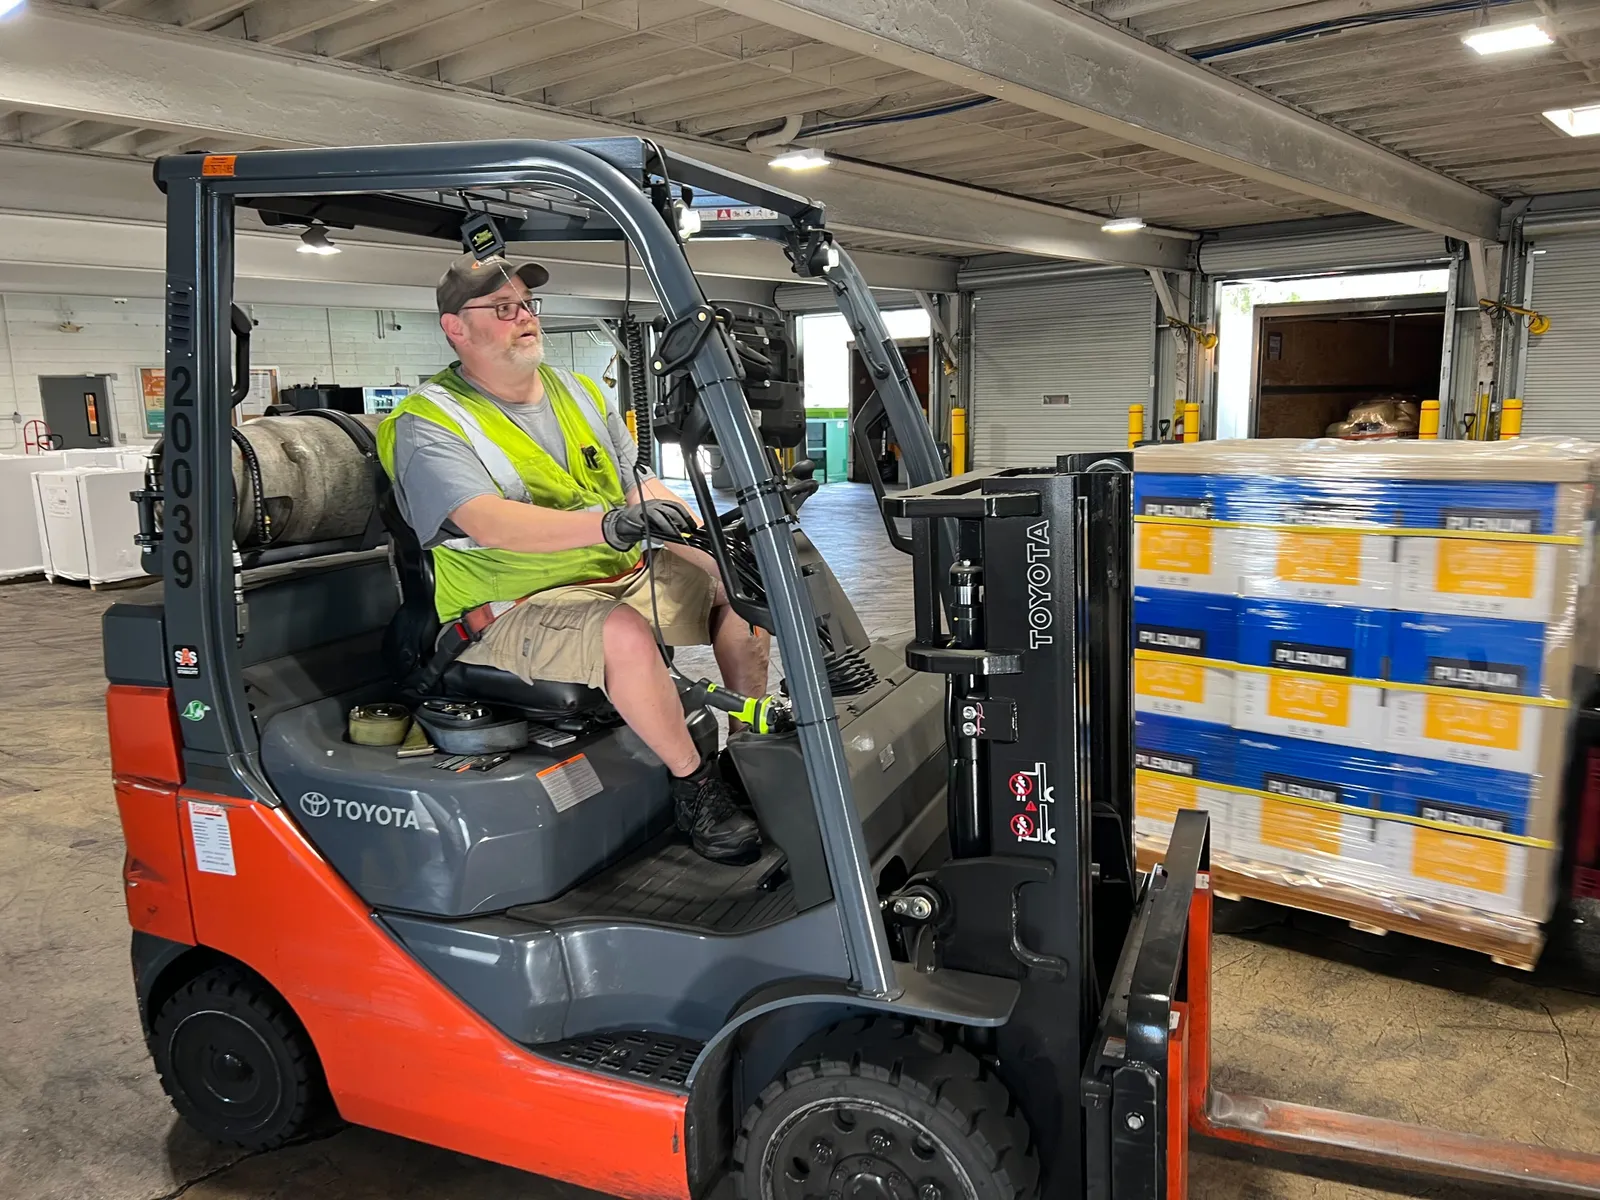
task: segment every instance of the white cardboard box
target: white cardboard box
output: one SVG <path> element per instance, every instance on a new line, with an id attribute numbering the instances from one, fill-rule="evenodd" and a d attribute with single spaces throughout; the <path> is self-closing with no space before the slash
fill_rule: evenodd
<path id="1" fill-rule="evenodd" d="M 142 485 L 142 470 L 91 467 L 38 473 L 33 477 L 38 535 L 47 559 L 45 567 L 46 575 L 98 584 L 142 576 L 139 548 L 133 540 L 138 531 L 138 513 L 129 494 Z"/>
<path id="2" fill-rule="evenodd" d="M 1211 527 L 1176 523 L 1138 522 L 1134 530 L 1135 556 L 1135 583 L 1137 587 L 1177 590 L 1230 596 L 1235 594 L 1238 582 L 1235 568 L 1229 552 L 1228 531 Z"/>
<path id="3" fill-rule="evenodd" d="M 33 476 L 36 472 L 59 470 L 64 466 L 61 451 L 40 455 L 0 455 L 0 579 L 21 577 L 45 571 L 46 563 L 37 520 L 29 518 L 35 506 Z"/>
<path id="4" fill-rule="evenodd" d="M 1240 671 L 1235 677 L 1233 725 L 1238 728 L 1272 735 L 1372 749 L 1382 744 L 1384 733 L 1383 690 L 1336 677 L 1309 674 L 1281 675 Z"/>
<path id="5" fill-rule="evenodd" d="M 1577 583 L 1578 554 L 1574 548 L 1529 542 L 1421 537 L 1399 538 L 1397 608 L 1419 612 L 1475 616 L 1552 623 L 1563 619 Z"/>
<path id="6" fill-rule="evenodd" d="M 1393 536 L 1309 527 L 1292 530 L 1245 528 L 1222 531 L 1229 546 L 1225 552 L 1235 566 L 1239 582 L 1239 594 L 1246 597 L 1319 602 L 1380 609 L 1393 607 L 1395 583 Z"/>
<path id="7" fill-rule="evenodd" d="M 1234 698 L 1234 672 L 1225 669 L 1171 659 L 1137 658 L 1134 665 L 1136 711 L 1197 720 L 1227 727 L 1232 721 Z"/>

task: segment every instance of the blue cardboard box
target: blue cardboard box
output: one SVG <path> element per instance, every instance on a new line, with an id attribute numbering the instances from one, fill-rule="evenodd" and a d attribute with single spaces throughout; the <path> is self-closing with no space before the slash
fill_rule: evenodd
<path id="1" fill-rule="evenodd" d="M 1250 600 L 1239 604 L 1239 669 L 1234 678 L 1234 725 L 1239 729 L 1281 737 L 1370 748 L 1382 744 L 1383 735 L 1383 688 L 1360 681 L 1382 679 L 1389 644 L 1390 614 L 1383 610 L 1289 601 Z"/>

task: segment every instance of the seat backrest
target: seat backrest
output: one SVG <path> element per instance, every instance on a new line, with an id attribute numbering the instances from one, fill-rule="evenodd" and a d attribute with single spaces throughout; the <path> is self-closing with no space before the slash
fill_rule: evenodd
<path id="1" fill-rule="evenodd" d="M 407 680 L 431 660 L 440 625 L 434 603 L 432 556 L 421 544 L 414 531 L 401 512 L 396 489 L 386 474 L 377 498 L 379 511 L 391 538 L 391 558 L 400 588 L 401 602 L 385 633 L 384 653 L 395 679 Z"/>

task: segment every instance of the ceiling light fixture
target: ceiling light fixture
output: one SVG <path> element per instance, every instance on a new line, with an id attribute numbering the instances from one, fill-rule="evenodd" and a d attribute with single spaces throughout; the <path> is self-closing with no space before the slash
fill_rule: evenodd
<path id="1" fill-rule="evenodd" d="M 0 0 L 0 19 L 10 15 L 24 6 L 26 0 Z"/>
<path id="2" fill-rule="evenodd" d="M 1145 222 L 1137 216 L 1115 217 L 1104 222 L 1100 227 L 1103 232 L 1116 234 L 1137 232 L 1145 228 Z"/>
<path id="3" fill-rule="evenodd" d="M 1585 137 L 1600 134 L 1600 103 L 1576 108 L 1545 110 L 1542 115 L 1560 131 L 1572 137 Z"/>
<path id="4" fill-rule="evenodd" d="M 301 243 L 296 249 L 301 253 L 324 255 L 340 254 L 341 249 L 330 240 L 326 226 L 312 225 L 303 232 L 300 239 Z"/>
<path id="5" fill-rule="evenodd" d="M 777 155 L 770 160 L 769 166 L 793 170 L 807 170 L 821 168 L 829 165 L 830 161 L 821 147 L 809 147 L 789 150 Z"/>
<path id="6" fill-rule="evenodd" d="M 1554 38 L 1537 22 L 1521 23 L 1477 28 L 1462 37 L 1463 43 L 1480 55 L 1485 56 L 1552 45 Z"/>

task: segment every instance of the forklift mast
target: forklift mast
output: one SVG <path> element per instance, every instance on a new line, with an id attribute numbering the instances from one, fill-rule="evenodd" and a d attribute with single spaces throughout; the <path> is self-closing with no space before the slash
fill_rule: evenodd
<path id="1" fill-rule="evenodd" d="M 1184 996 L 1184 957 L 1192 895 L 1208 860 L 1208 824 L 1201 813 L 1183 813 L 1168 853 L 1172 871 L 1158 869 L 1144 886 L 1136 870 L 1132 843 L 1131 454 L 1061 455 L 1054 467 L 979 472 L 890 495 L 885 513 L 913 521 L 916 634 L 906 653 L 911 666 L 949 677 L 948 731 L 953 764 L 947 796 L 952 859 L 909 886 L 926 894 L 933 909 L 917 945 L 917 962 L 1018 979 L 1022 988 L 1012 1019 L 995 1033 L 996 1069 L 1026 1110 L 1041 1147 L 1047 1196 L 1071 1196 L 1069 1181 L 1086 1181 L 1092 1198 L 1166 1197 L 1171 1104 L 1181 1113 L 1184 1079 L 1168 1060 L 1170 1014 Z M 941 605 L 937 527 L 949 521 L 957 528 L 947 622 Z"/>

